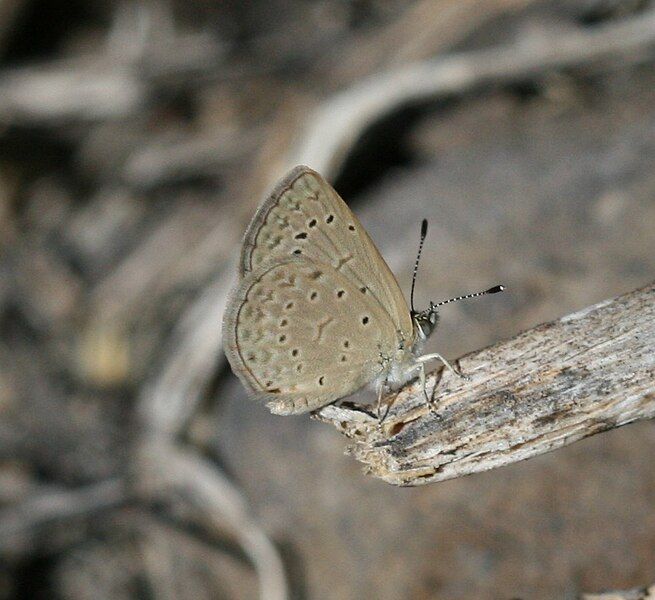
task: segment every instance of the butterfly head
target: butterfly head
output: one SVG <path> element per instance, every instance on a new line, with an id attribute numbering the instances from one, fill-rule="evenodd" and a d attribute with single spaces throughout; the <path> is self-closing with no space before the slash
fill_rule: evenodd
<path id="1" fill-rule="evenodd" d="M 414 294 L 417 272 L 420 258 L 423 246 L 427 233 L 428 223 L 424 218 L 421 225 L 420 241 L 416 260 L 414 266 L 410 296 L 411 315 L 415 334 L 415 341 L 422 342 L 426 340 L 436 328 L 439 317 L 437 308 L 449 303 L 489 294 L 493 294 L 504 291 L 505 287 L 502 285 L 497 285 L 484 291 L 464 295 L 452 298 L 436 303 L 430 302 L 429 308 L 422 311 L 416 311 L 414 307 Z"/>
<path id="2" fill-rule="evenodd" d="M 417 341 L 425 341 L 432 333 L 435 329 L 437 325 L 439 317 L 436 305 L 431 302 L 429 308 L 420 312 L 412 312 L 412 319 L 413 321 L 415 334 Z"/>
<path id="3" fill-rule="evenodd" d="M 505 286 L 501 285 L 497 285 L 484 291 L 459 296 L 435 303 L 431 302 L 429 308 L 420 312 L 412 311 L 411 314 L 417 341 L 425 341 L 432 333 L 436 327 L 439 318 L 438 311 L 438 307 L 461 300 L 473 298 L 485 295 L 498 293 L 505 290 Z"/>

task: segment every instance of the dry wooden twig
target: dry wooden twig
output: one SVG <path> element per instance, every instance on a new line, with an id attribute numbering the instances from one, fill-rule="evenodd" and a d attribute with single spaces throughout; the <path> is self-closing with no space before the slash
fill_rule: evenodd
<path id="1" fill-rule="evenodd" d="M 24 537 L 30 535 L 39 528 L 55 522 L 61 522 L 115 508 L 129 500 L 129 492 L 124 479 L 109 479 L 77 490 L 53 489 L 49 488 L 37 491 L 20 504 L 6 508 L 0 513 L 0 550 L 7 552 L 24 542 Z"/>
<path id="2" fill-rule="evenodd" d="M 226 300 L 228 281 L 233 276 L 231 268 L 229 274 L 223 273 L 206 290 L 180 322 L 173 337 L 176 350 L 170 353 L 161 371 L 142 392 L 138 408 L 141 425 L 145 433 L 134 457 L 134 480 L 143 496 L 148 500 L 160 500 L 172 494 L 182 495 L 203 519 L 209 531 L 216 533 L 229 529 L 251 561 L 259 579 L 260 597 L 264 600 L 283 600 L 289 596 L 284 565 L 276 548 L 251 514 L 244 495 L 217 466 L 193 451 L 184 449 L 175 439 L 187 422 L 202 397 L 202 393 L 217 365 L 221 347 L 221 318 Z"/>
<path id="3" fill-rule="evenodd" d="M 288 166 L 308 164 L 328 178 L 338 173 L 349 151 L 365 130 L 382 117 L 412 103 L 423 102 L 454 94 L 460 94 L 490 82 L 505 82 L 518 81 L 549 70 L 576 67 L 601 61 L 621 58 L 635 61 L 647 59 L 655 43 L 655 10 L 650 10 L 641 15 L 615 23 L 598 26 L 593 29 L 530 37 L 506 47 L 450 55 L 433 60 L 418 62 L 373 76 L 333 96 L 308 117 L 305 132 L 287 159 Z"/>
<path id="4" fill-rule="evenodd" d="M 212 69 L 220 60 L 223 50 L 213 37 L 204 33 L 186 34 L 175 31 L 174 22 L 166 3 L 126 3 L 116 13 L 116 22 L 108 37 L 105 52 L 89 57 L 58 61 L 0 71 L 0 117 L 4 123 L 35 124 L 41 125 L 76 120 L 101 120 L 125 117 L 143 110 L 154 83 L 184 73 L 195 75 Z M 11 5 L 19 2 L 0 4 L 0 17 L 11 10 Z M 4 23 L 0 22 L 0 41 L 1 45 Z"/>
<path id="5" fill-rule="evenodd" d="M 369 30 L 355 36 L 336 53 L 332 53 L 324 60 L 332 66 L 330 80 L 338 84 L 349 83 L 370 73 L 387 71 L 391 67 L 427 59 L 448 50 L 484 24 L 504 14 L 525 9 L 533 0 L 422 0 L 409 4 L 398 19 L 379 29 Z"/>
<path id="6" fill-rule="evenodd" d="M 140 493 L 146 501 L 159 501 L 171 496 L 181 496 L 195 511 L 209 533 L 220 536 L 225 531 L 231 532 L 251 562 L 258 575 L 261 600 L 287 600 L 289 593 L 285 569 L 277 549 L 253 517 L 245 497 L 238 488 L 229 481 L 219 469 L 192 451 L 186 450 L 172 443 L 162 435 L 155 435 L 146 439 L 137 452 L 134 468 L 135 482 Z"/>
<path id="7" fill-rule="evenodd" d="M 655 585 L 653 585 L 648 588 L 642 588 L 623 591 L 616 591 L 597 593 L 591 593 L 583 594 L 580 600 L 655 600 Z"/>
<path id="8" fill-rule="evenodd" d="M 349 451 L 367 466 L 370 473 L 392 484 L 411 486 L 441 481 L 505 465 L 553 450 L 594 434 L 655 416 L 655 287 L 654 283 L 641 289 L 534 328 L 511 339 L 463 357 L 459 367 L 471 378 L 463 381 L 445 370 L 434 373 L 428 378 L 428 391 L 433 389 L 438 415 L 428 410 L 419 382 L 409 383 L 395 398 L 388 417 L 380 428 L 374 415 L 365 409 L 346 405 L 323 407 L 316 417 L 333 424 L 354 442 Z"/>

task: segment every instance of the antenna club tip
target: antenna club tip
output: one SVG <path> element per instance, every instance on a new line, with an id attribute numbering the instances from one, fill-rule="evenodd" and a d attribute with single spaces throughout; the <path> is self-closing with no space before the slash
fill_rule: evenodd
<path id="1" fill-rule="evenodd" d="M 425 237 L 427 233 L 428 226 L 428 222 L 427 219 L 424 218 L 422 221 L 421 226 L 421 237 Z"/>
<path id="2" fill-rule="evenodd" d="M 485 293 L 488 294 L 493 294 L 505 291 L 506 287 L 505 285 L 500 284 L 488 289 Z"/>

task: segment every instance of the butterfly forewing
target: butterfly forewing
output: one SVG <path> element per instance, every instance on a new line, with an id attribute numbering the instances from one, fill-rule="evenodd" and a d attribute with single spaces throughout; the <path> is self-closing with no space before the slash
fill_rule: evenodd
<path id="1" fill-rule="evenodd" d="M 302 256 L 285 258 L 272 265 L 265 264 L 244 275 L 230 298 L 224 324 L 225 350 L 234 370 L 249 390 L 258 398 L 268 401 L 273 412 L 288 414 L 312 410 L 352 393 L 373 379 L 383 368 L 382 355 L 390 355 L 398 342 L 398 334 L 387 313 L 369 296 L 363 294 L 349 276 L 331 265 Z"/>
<path id="2" fill-rule="evenodd" d="M 307 167 L 301 166 L 295 168 L 280 182 L 271 195 L 259 208 L 247 231 L 241 255 L 241 274 L 244 275 L 267 264 L 273 264 L 288 257 L 303 257 L 330 265 L 345 276 L 362 295 L 370 295 L 387 314 L 394 327 L 404 339 L 411 340 L 413 328 L 408 307 L 397 281 L 359 221 L 331 186 L 317 173 Z"/>

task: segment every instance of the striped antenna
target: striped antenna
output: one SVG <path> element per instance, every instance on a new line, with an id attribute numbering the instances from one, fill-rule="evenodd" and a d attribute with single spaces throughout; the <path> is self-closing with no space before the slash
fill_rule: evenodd
<path id="1" fill-rule="evenodd" d="M 456 297 L 430 305 L 432 309 L 450 303 L 461 300 L 468 299 L 485 295 L 498 293 L 503 291 L 506 289 L 504 285 L 497 285 L 484 291 L 468 294 Z"/>
<path id="2" fill-rule="evenodd" d="M 416 314 L 414 306 L 414 292 L 417 273 L 420 258 L 423 246 L 427 233 L 428 223 L 427 219 L 422 219 L 421 229 L 419 247 L 414 267 L 412 281 L 410 296 L 410 302 L 411 310 L 412 314 Z"/>

